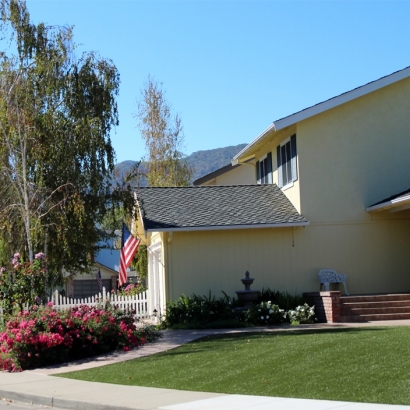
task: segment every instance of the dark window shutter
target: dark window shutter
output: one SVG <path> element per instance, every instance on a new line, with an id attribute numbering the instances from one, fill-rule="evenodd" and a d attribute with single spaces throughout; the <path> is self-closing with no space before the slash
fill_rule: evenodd
<path id="1" fill-rule="evenodd" d="M 283 186 L 282 173 L 282 169 L 281 154 L 280 145 L 278 145 L 277 148 L 277 160 L 278 178 L 278 186 L 281 188 Z"/>
<path id="2" fill-rule="evenodd" d="M 270 151 L 267 155 L 267 163 L 266 167 L 267 179 L 267 183 L 272 183 L 272 154 Z"/>
<path id="3" fill-rule="evenodd" d="M 257 184 L 261 184 L 260 166 L 260 162 L 258 160 L 256 163 L 257 182 Z"/>
<path id="4" fill-rule="evenodd" d="M 295 134 L 290 137 L 291 146 L 291 155 L 292 175 L 292 181 L 296 181 L 298 179 L 297 166 L 297 160 L 296 141 L 296 134 Z"/>

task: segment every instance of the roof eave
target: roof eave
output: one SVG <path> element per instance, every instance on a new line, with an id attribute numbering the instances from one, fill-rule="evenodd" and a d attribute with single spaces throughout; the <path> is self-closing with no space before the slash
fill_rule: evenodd
<path id="1" fill-rule="evenodd" d="M 304 222 L 293 222 L 287 223 L 265 224 L 253 224 L 235 225 L 201 226 L 178 227 L 162 228 L 157 228 L 147 229 L 148 232 L 178 232 L 201 231 L 229 230 L 246 229 L 256 229 L 273 228 L 296 227 L 303 226 L 307 226 L 311 223 L 308 221 Z"/>
<path id="2" fill-rule="evenodd" d="M 95 260 L 94 264 L 106 268 L 106 269 L 116 273 L 117 275 L 118 273 L 118 271 L 117 271 L 111 267 L 108 266 L 100 262 L 96 261 Z"/>
<path id="3" fill-rule="evenodd" d="M 384 202 L 376 205 L 371 206 L 366 208 L 366 212 L 369 212 L 382 211 L 401 206 L 406 204 L 410 204 L 410 195 L 407 195 L 402 197 Z"/>
<path id="4" fill-rule="evenodd" d="M 251 158 L 248 156 L 241 161 L 239 160 L 243 155 L 245 153 L 251 148 L 255 145 L 261 140 L 269 133 L 276 130 L 275 125 L 275 123 L 272 124 L 256 138 L 244 148 L 236 155 L 233 158 L 231 162 L 233 166 L 238 165 L 238 164 L 247 160 Z"/>
<path id="5" fill-rule="evenodd" d="M 144 219 L 142 215 L 140 206 L 139 205 L 138 197 L 136 192 L 134 192 L 134 196 L 136 205 L 138 209 L 138 214 L 141 221 L 141 224 L 144 231 L 144 235 L 146 238 L 147 230 L 145 229 L 144 220 Z"/>
<path id="6" fill-rule="evenodd" d="M 240 163 L 239 158 L 252 148 L 257 143 L 265 137 L 272 129 L 278 131 L 326 111 L 365 95 L 404 79 L 410 77 L 410 66 L 404 69 L 391 74 L 369 83 L 315 105 L 281 119 L 274 121 L 272 125 L 238 153 L 232 160 L 232 166 Z"/>

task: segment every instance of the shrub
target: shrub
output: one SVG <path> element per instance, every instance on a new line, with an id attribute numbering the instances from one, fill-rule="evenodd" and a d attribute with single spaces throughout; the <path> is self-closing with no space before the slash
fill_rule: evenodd
<path id="1" fill-rule="evenodd" d="M 151 329 L 137 330 L 133 316 L 125 313 L 107 303 L 103 306 L 91 307 L 85 305 L 60 312 L 53 310 L 51 302 L 46 307 L 40 307 L 34 306 L 32 311 L 23 311 L 19 313 L 6 323 L 4 332 L 0 334 L 0 368 L 9 371 L 18 371 L 91 356 L 118 349 L 128 350 L 139 345 L 143 345 L 147 339 L 152 340 L 159 337 L 158 332 L 154 333 Z"/>
<path id="2" fill-rule="evenodd" d="M 241 326 L 241 316 L 235 313 L 233 300 L 223 292 L 223 297 L 218 299 L 210 293 L 208 297 L 194 294 L 190 297 L 183 295 L 177 300 L 167 304 L 165 316 L 162 322 L 162 326 L 166 328 L 203 327 L 224 327 L 230 323 L 234 323 L 235 327 Z"/>
<path id="3" fill-rule="evenodd" d="M 256 305 L 252 305 L 246 312 L 246 316 L 245 321 L 251 325 L 263 326 L 270 325 L 276 325 L 284 323 L 287 321 L 287 316 L 286 312 L 277 305 L 271 303 L 271 301 L 266 302 L 262 302 Z"/>
<path id="4" fill-rule="evenodd" d="M 157 327 L 157 326 L 141 322 L 141 323 L 137 324 L 137 327 L 135 333 L 136 337 L 140 340 L 145 340 L 147 343 L 157 341 L 161 336 L 162 338 L 162 334 L 158 332 Z"/>
<path id="5" fill-rule="evenodd" d="M 142 285 L 141 282 L 138 282 L 134 284 L 129 284 L 125 287 L 116 291 L 112 290 L 111 293 L 115 294 L 118 296 L 133 296 L 141 293 L 147 290 L 147 288 Z"/>
<path id="6" fill-rule="evenodd" d="M 239 305 L 237 300 L 228 296 L 223 292 L 224 296 L 218 299 L 210 293 L 208 297 L 204 296 L 199 296 L 194 294 L 190 297 L 183 295 L 178 299 L 167 304 L 165 315 L 162 319 L 161 326 L 164 328 L 178 329 L 183 328 L 211 328 L 257 326 L 278 325 L 291 322 L 310 323 L 314 321 L 314 310 L 304 303 L 304 298 L 266 289 L 264 289 L 259 302 L 247 309 L 236 309 Z M 275 302 L 268 300 L 263 300 L 268 296 L 275 296 Z M 296 302 L 302 302 L 302 306 L 297 306 Z"/>
<path id="7" fill-rule="evenodd" d="M 43 253 L 36 254 L 33 262 L 23 262 L 19 253 L 16 253 L 9 267 L 0 267 L 0 307 L 2 307 L 6 315 L 11 315 L 15 312 L 23 310 L 27 306 L 33 306 L 38 300 L 45 301 L 46 287 L 47 279 L 49 275 L 46 268 L 47 263 Z"/>
<path id="8" fill-rule="evenodd" d="M 268 288 L 262 288 L 261 294 L 258 299 L 258 303 L 264 302 L 271 301 L 271 303 L 279 306 L 286 311 L 294 309 L 298 306 L 303 305 L 307 303 L 307 299 L 300 295 L 292 295 L 287 292 L 283 292 L 272 290 Z"/>
<path id="9" fill-rule="evenodd" d="M 301 306 L 297 306 L 295 310 L 289 310 L 287 313 L 288 318 L 291 323 L 313 323 L 315 320 L 315 315 L 314 306 L 310 307 L 306 302 L 305 304 Z"/>

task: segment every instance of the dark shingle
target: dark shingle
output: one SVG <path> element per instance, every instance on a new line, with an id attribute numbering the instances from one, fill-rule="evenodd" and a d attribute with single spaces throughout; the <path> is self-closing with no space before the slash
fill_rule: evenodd
<path id="1" fill-rule="evenodd" d="M 143 218 L 144 229 L 152 231 L 172 229 L 226 227 L 263 225 L 298 224 L 307 224 L 307 220 L 301 215 L 297 211 L 288 199 L 276 185 L 244 185 L 240 186 L 212 186 L 136 188 L 137 199 Z"/>

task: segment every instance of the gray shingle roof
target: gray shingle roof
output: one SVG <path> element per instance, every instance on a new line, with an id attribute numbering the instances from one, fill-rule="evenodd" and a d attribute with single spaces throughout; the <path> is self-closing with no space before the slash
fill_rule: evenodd
<path id="1" fill-rule="evenodd" d="M 257 227 L 300 225 L 305 225 L 309 222 L 301 215 L 297 211 L 288 199 L 276 185 L 238 185 L 234 186 L 203 186 L 181 187 L 145 187 L 136 189 L 137 199 L 142 216 L 142 220 L 145 230 L 150 231 L 194 230 L 209 229 L 233 229 L 241 227 Z"/>

